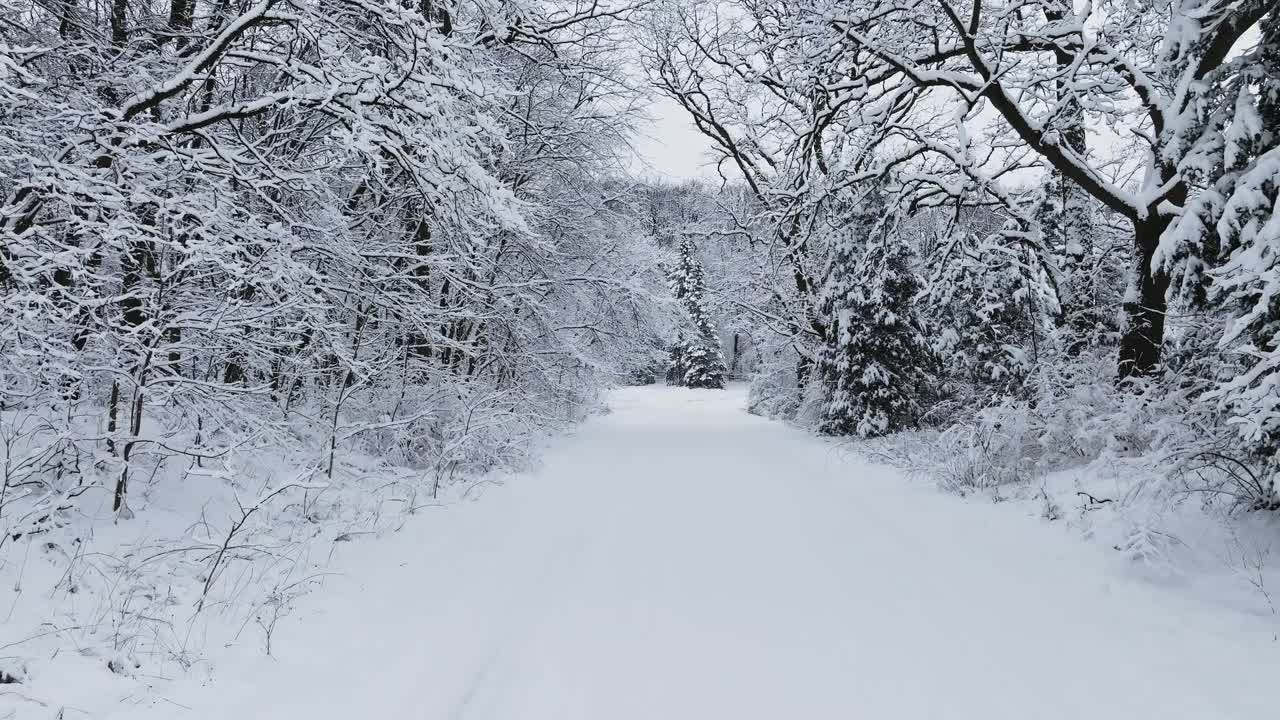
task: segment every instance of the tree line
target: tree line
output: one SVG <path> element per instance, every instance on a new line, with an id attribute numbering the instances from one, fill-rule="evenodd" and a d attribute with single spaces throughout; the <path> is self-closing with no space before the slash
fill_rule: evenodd
<path id="1" fill-rule="evenodd" d="M 1176 398 L 1176 447 L 1181 458 L 1217 456 L 1216 465 L 1261 506 L 1276 506 L 1274 454 L 1280 440 L 1276 395 L 1278 359 L 1275 249 L 1280 246 L 1280 8 L 1274 0 L 1068 3 L 1056 0 L 956 3 L 945 0 L 803 0 L 796 2 L 664 2 L 648 15 L 642 58 L 649 80 L 679 105 L 711 145 L 722 183 L 744 199 L 723 203 L 725 219 L 756 251 L 755 276 L 768 279 L 744 309 L 770 349 L 753 388 L 753 405 L 762 412 L 803 419 L 825 432 L 868 437 L 971 420 L 993 407 L 1014 402 L 1044 425 L 1096 421 L 1104 410 L 1066 402 L 1089 387 L 1131 416 Z"/>
<path id="2" fill-rule="evenodd" d="M 54 521 L 83 495 L 106 492 L 116 513 L 128 515 L 133 484 L 246 451 L 314 443 L 320 474 L 333 476 L 344 452 L 368 452 L 413 467 L 484 468 L 527 453 L 527 433 L 575 419 L 630 359 L 648 352 L 669 313 L 656 248 L 638 224 L 622 174 L 642 92 L 622 68 L 621 24 L 634 7 L 578 3 L 325 0 L 19 0 L 0 7 L 0 407 L 8 460 L 0 506 L 10 537 Z"/>

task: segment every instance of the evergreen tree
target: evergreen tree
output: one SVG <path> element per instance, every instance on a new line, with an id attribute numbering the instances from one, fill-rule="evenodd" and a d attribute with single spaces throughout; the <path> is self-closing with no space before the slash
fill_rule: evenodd
<path id="1" fill-rule="evenodd" d="M 942 361 L 947 382 L 947 393 L 968 400 L 981 396 L 983 404 L 992 398 L 1017 393 L 1031 369 L 1036 341 L 1032 304 L 1037 294 L 1028 280 L 1028 269 L 1022 260 L 1024 253 L 1004 242 L 999 234 L 982 238 L 975 237 L 972 233 L 957 231 L 930 264 L 928 301 L 936 332 L 932 334 L 932 349 Z"/>
<path id="2" fill-rule="evenodd" d="M 922 399 L 928 396 L 934 362 L 915 311 L 914 300 L 921 284 L 914 273 L 914 252 L 909 244 L 893 236 L 893 224 L 878 188 L 865 198 L 847 223 L 848 233 L 832 245 L 818 308 L 829 324 L 828 340 L 819 355 L 818 368 L 826 393 L 820 429 L 824 434 L 876 437 L 916 425 L 922 414 Z"/>
<path id="3" fill-rule="evenodd" d="M 692 239 L 686 236 L 679 244 L 679 259 L 671 274 L 671 286 L 676 299 L 681 304 L 685 321 L 672 351 L 667 377 L 668 383 L 693 388 L 720 388 L 724 386 L 725 367 L 715 329 L 707 307 L 704 270 L 696 255 L 697 249 Z"/>
<path id="4" fill-rule="evenodd" d="M 1106 311 L 1108 301 L 1115 303 L 1119 299 L 1106 297 L 1107 282 L 1096 251 L 1098 230 L 1095 216 L 1097 204 L 1086 193 L 1056 170 L 1051 170 L 1042 188 L 1034 213 L 1045 247 L 1056 259 L 1062 271 L 1058 279 L 1058 296 L 1061 311 L 1057 316 L 1067 354 L 1075 355 L 1088 348 L 1102 345 L 1111 334 L 1120 331 L 1114 314 Z"/>
<path id="5" fill-rule="evenodd" d="M 1205 397 L 1216 401 L 1238 433 L 1242 452 L 1265 469 L 1255 506 L 1280 509 L 1276 478 L 1280 476 L 1280 405 L 1275 389 L 1280 382 L 1280 235 L 1280 85 L 1280 13 L 1272 12 L 1260 25 L 1260 42 L 1238 62 L 1242 70 L 1220 94 L 1205 98 L 1212 110 L 1198 129 L 1200 162 L 1188 172 L 1203 189 L 1194 197 L 1170 233 L 1162 239 L 1160 262 L 1175 274 L 1184 301 L 1216 315 L 1222 326 L 1215 349 L 1238 364 L 1227 373 L 1215 362 L 1206 369 L 1217 386 Z"/>

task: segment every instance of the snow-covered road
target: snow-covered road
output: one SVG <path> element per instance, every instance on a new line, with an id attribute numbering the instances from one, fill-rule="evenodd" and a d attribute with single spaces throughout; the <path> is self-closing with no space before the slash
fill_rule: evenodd
<path id="1" fill-rule="evenodd" d="M 486 491 L 483 501 L 430 512 L 391 538 L 342 545 L 337 565 L 345 573 L 308 597 L 274 632 L 274 658 L 223 659 L 212 683 L 171 686 L 159 704 L 132 706 L 111 717 L 219 720 L 391 720 L 836 720 L 1261 719 L 1280 717 L 1280 650 L 1262 619 L 1221 611 L 1135 579 L 1120 557 L 1013 509 L 959 500 L 838 454 L 824 440 L 745 414 L 741 390 L 695 392 L 646 387 L 618 392 L 612 414 L 595 419 L 549 451 L 542 471 Z"/>

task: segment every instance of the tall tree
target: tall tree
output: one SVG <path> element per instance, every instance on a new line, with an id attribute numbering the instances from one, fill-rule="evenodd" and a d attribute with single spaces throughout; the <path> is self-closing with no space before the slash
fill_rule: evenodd
<path id="1" fill-rule="evenodd" d="M 820 429 L 825 434 L 875 437 L 917 426 L 935 381 L 934 364 L 914 302 L 920 288 L 913 249 L 894 235 L 895 220 L 880 190 L 874 186 L 863 195 L 840 236 L 833 241 L 820 295 L 820 310 L 832 331 L 819 356 L 818 369 L 825 390 Z"/>
<path id="2" fill-rule="evenodd" d="M 710 316 L 706 296 L 706 284 L 703 267 L 697 256 L 697 248 L 692 238 L 684 236 L 678 247 L 678 258 L 671 272 L 670 282 L 673 294 L 683 310 L 684 321 L 679 330 L 679 335 L 672 349 L 667 377 L 670 384 L 694 388 L 723 388 L 726 371 L 715 327 Z"/>
<path id="3" fill-rule="evenodd" d="M 1017 393 L 1034 367 L 1044 294 L 1034 280 L 1035 268 L 1027 264 L 1024 250 L 996 233 L 979 235 L 963 227 L 953 227 L 929 262 L 925 301 L 931 322 L 931 346 L 940 361 L 948 391 L 971 407 Z"/>
<path id="4" fill-rule="evenodd" d="M 1280 402 L 1274 390 L 1280 376 L 1280 136 L 1280 8 L 1274 9 L 1262 24 L 1259 43 L 1234 61 L 1231 73 L 1217 73 L 1216 94 L 1205 100 L 1206 110 L 1199 123 L 1184 134 L 1195 140 L 1187 173 L 1199 190 L 1161 245 L 1161 269 L 1175 276 L 1183 300 L 1196 310 L 1215 312 L 1221 323 L 1216 350 L 1229 362 L 1238 363 L 1234 373 L 1215 366 L 1214 387 L 1208 398 L 1218 402 L 1250 457 L 1266 468 L 1270 496 L 1261 502 L 1280 508 L 1275 479 L 1280 473 L 1276 458 L 1280 445 Z"/>

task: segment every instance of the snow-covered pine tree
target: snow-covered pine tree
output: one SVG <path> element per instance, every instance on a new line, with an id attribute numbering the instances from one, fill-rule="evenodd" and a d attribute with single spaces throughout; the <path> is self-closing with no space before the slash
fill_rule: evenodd
<path id="1" fill-rule="evenodd" d="M 1016 393 L 1031 370 L 1034 325 L 1028 302 L 1031 292 L 1021 251 L 1004 243 L 999 232 L 978 237 L 971 231 L 954 229 L 929 264 L 927 301 L 933 329 L 931 346 L 943 366 L 947 395 L 956 397 L 969 405 Z"/>
<path id="2" fill-rule="evenodd" d="M 878 186 L 868 192 L 848 219 L 847 230 L 831 247 L 819 300 L 819 311 L 829 324 L 829 338 L 819 355 L 818 368 L 825 392 L 820 431 L 831 435 L 879 436 L 917 425 L 933 383 L 933 359 L 915 309 L 915 297 L 921 285 L 915 273 L 914 249 L 894 233 L 895 221 Z"/>
<path id="3" fill-rule="evenodd" d="M 1158 261 L 1178 280 L 1184 301 L 1217 314 L 1222 327 L 1216 349 L 1238 365 L 1227 370 L 1214 363 L 1213 389 L 1207 397 L 1216 400 L 1237 432 L 1244 455 L 1265 469 L 1252 506 L 1280 510 L 1276 479 L 1280 474 L 1280 401 L 1274 389 L 1280 380 L 1280 213 L 1276 210 L 1280 200 L 1280 12 L 1273 11 L 1261 24 L 1260 42 L 1237 60 L 1223 92 L 1200 98 L 1204 121 L 1198 128 L 1197 162 L 1188 169 L 1192 180 L 1203 188 L 1191 201 L 1173 229 L 1162 240 Z"/>
<path id="4" fill-rule="evenodd" d="M 668 383 L 693 388 L 722 388 L 724 384 L 725 368 L 715 327 L 707 308 L 704 270 L 697 256 L 697 248 L 692 238 L 685 236 L 678 246 L 678 260 L 671 273 L 670 284 L 676 299 L 682 307 L 684 318 L 679 336 L 673 346 L 667 377 Z"/>

